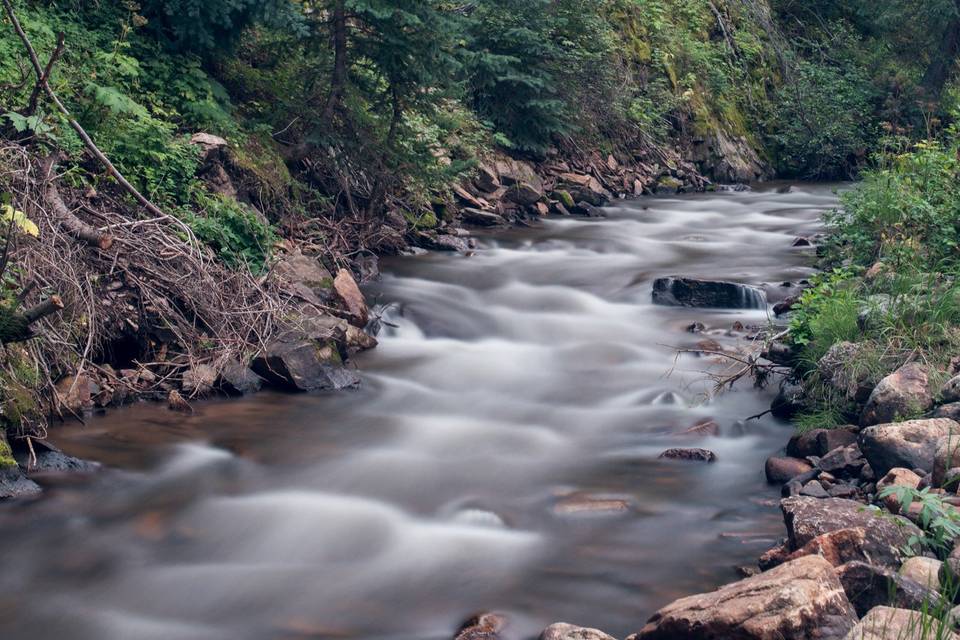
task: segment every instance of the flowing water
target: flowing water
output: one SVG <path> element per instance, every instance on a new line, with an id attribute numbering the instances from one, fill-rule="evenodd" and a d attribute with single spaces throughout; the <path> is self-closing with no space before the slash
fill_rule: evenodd
<path id="1" fill-rule="evenodd" d="M 703 374 L 713 359 L 674 351 L 709 339 L 729 348 L 746 341 L 750 325 L 766 325 L 769 312 L 678 309 L 651 305 L 652 279 L 677 274 L 768 285 L 773 303 L 782 283 L 809 276 L 810 251 L 791 247 L 794 237 L 817 232 L 819 214 L 836 202 L 830 187 L 803 185 L 786 194 L 775 191 L 644 199 L 612 206 L 606 219 L 549 219 L 539 227 L 480 236 L 478 252 L 470 257 L 437 254 L 391 259 L 371 292 L 386 309 L 380 348 L 358 358 L 365 384 L 359 392 L 295 396 L 267 393 L 243 400 L 206 402 L 188 417 L 153 405 L 136 406 L 54 431 L 54 440 L 70 453 L 103 461 L 110 469 L 92 479 L 55 483 L 40 502 L 1 507 L 0 637 L 42 640 L 338 638 L 442 639 L 473 612 L 493 609 L 510 614 L 507 638 L 528 638 L 555 620 L 598 627 L 620 637 L 637 630 L 655 609 L 677 597 L 734 580 L 736 565 L 750 564 L 783 533 L 774 490 L 764 485 L 762 461 L 787 441 L 789 428 L 769 417 L 745 420 L 767 408 L 773 392 L 743 385 L 711 401 Z M 658 461 L 658 453 L 673 446 L 707 447 L 719 456 L 715 465 Z M 682 433 L 706 418 L 719 424 L 719 436 Z M 693 321 L 707 325 L 706 335 L 685 331 Z"/>

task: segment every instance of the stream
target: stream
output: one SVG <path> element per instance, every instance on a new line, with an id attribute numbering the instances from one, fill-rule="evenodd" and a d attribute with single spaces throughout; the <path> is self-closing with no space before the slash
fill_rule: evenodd
<path id="1" fill-rule="evenodd" d="M 70 454 L 101 461 L 109 468 L 93 478 L 57 480 L 38 502 L 0 506 L 3 541 L 0 577 L 0 638 L 43 640 L 220 640 L 326 638 L 447 640 L 469 615 L 488 609 L 507 613 L 507 640 L 533 637 L 558 620 L 600 629 L 620 638 L 638 630 L 656 609 L 676 598 L 736 580 L 736 566 L 750 564 L 784 535 L 776 490 L 764 484 L 763 461 L 787 442 L 790 427 L 768 416 L 745 420 L 767 409 L 776 389 L 755 390 L 748 380 L 712 400 L 704 370 L 718 371 L 714 358 L 684 353 L 706 339 L 733 349 L 773 316 L 767 310 L 725 311 L 653 306 L 653 279 L 674 274 L 768 285 L 774 303 L 784 281 L 797 282 L 811 274 L 811 248 L 793 248 L 793 239 L 820 231 L 819 215 L 837 203 L 831 185 L 803 184 L 784 194 L 772 184 L 751 192 L 652 198 L 614 203 L 604 219 L 549 218 L 536 228 L 481 233 L 474 256 L 432 254 L 383 260 L 383 278 L 367 290 L 385 311 L 379 349 L 356 357 L 365 383 L 356 393 L 295 395 L 266 392 L 246 399 L 200 402 L 191 416 L 146 403 L 52 430 L 52 440 Z M 718 454 L 715 464 L 663 461 L 657 456 L 669 447 L 704 447 Z M 716 435 L 683 433 L 707 419 L 719 426 Z M 704 334 L 686 330 L 695 321 L 708 327 Z"/>

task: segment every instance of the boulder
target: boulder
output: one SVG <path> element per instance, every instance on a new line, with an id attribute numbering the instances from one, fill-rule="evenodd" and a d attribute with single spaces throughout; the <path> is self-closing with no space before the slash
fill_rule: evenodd
<path id="1" fill-rule="evenodd" d="M 762 574 L 727 585 L 714 592 L 680 599 L 657 612 L 639 633 L 631 637 L 638 640 L 803 640 L 841 638 L 857 623 L 856 614 L 830 564 L 820 556 L 807 556 L 781 565 Z"/>
<path id="2" fill-rule="evenodd" d="M 258 392 L 262 386 L 263 380 L 247 366 L 236 360 L 229 360 L 221 366 L 215 386 L 223 393 L 233 396 L 240 396 Z"/>
<path id="3" fill-rule="evenodd" d="M 597 207 L 585 201 L 578 201 L 570 211 L 573 214 L 593 218 L 600 218 L 604 217 L 603 212 Z"/>
<path id="4" fill-rule="evenodd" d="M 934 458 L 939 440 L 952 434 L 960 434 L 960 424 L 950 419 L 937 418 L 876 425 L 861 430 L 858 441 L 861 450 L 877 476 L 882 476 L 894 468 L 921 469 L 929 473 L 933 470 Z"/>
<path id="5" fill-rule="evenodd" d="M 939 640 L 960 640 L 960 636 L 953 633 L 945 623 L 923 613 L 906 609 L 901 609 L 884 606 L 877 606 L 870 610 L 867 614 L 846 636 L 845 640 L 898 640 L 932 638 Z"/>
<path id="6" fill-rule="evenodd" d="M 940 591 L 940 573 L 944 563 L 940 560 L 919 556 L 909 558 L 903 563 L 899 572 L 901 576 L 905 577 L 933 591 Z"/>
<path id="7" fill-rule="evenodd" d="M 31 477 L 36 476 L 74 474 L 89 474 L 94 473 L 102 469 L 102 465 L 96 462 L 80 459 L 65 453 L 48 441 L 33 438 L 29 444 L 25 439 L 14 440 L 11 444 L 12 453 L 20 467 Z"/>
<path id="8" fill-rule="evenodd" d="M 957 478 L 950 476 L 950 471 L 955 468 L 960 467 L 960 433 L 938 439 L 934 455 L 934 462 L 932 474 L 932 483 L 934 487 L 942 487 L 949 481 L 955 482 Z"/>
<path id="9" fill-rule="evenodd" d="M 839 477 L 858 477 L 862 468 L 867 463 L 857 444 L 850 444 L 850 445 L 839 447 L 823 456 L 818 462 L 818 466 L 821 470 Z"/>
<path id="10" fill-rule="evenodd" d="M 297 391 L 338 390 L 358 387 L 361 381 L 354 371 L 344 368 L 341 356 L 333 340 L 324 343 L 295 333 L 274 341 L 268 345 L 264 352 L 254 358 L 251 366 L 254 372 L 265 380 L 282 388 Z"/>
<path id="11" fill-rule="evenodd" d="M 790 382 L 786 380 L 782 382 L 777 395 L 771 404 L 771 415 L 782 420 L 790 420 L 796 416 L 804 407 L 804 391 L 802 386 Z"/>
<path id="12" fill-rule="evenodd" d="M 349 270 L 341 269 L 334 280 L 333 285 L 335 293 L 345 312 L 346 319 L 352 324 L 361 328 L 365 327 L 369 319 L 369 310 L 363 295 Z"/>
<path id="13" fill-rule="evenodd" d="M 771 554 L 766 561 L 767 567 L 810 555 L 817 555 L 823 557 L 833 566 L 838 567 L 852 561 L 873 562 L 895 566 L 899 559 L 897 555 L 893 553 L 883 544 L 877 544 L 866 527 L 852 527 L 825 533 L 814 538 L 795 551 L 783 555 Z"/>
<path id="14" fill-rule="evenodd" d="M 521 206 L 529 206 L 540 201 L 544 196 L 544 192 L 530 183 L 521 181 L 507 188 L 504 197 L 507 201 L 512 202 Z"/>
<path id="15" fill-rule="evenodd" d="M 908 546 L 911 536 L 922 536 L 921 532 L 914 524 L 899 516 L 890 516 L 853 500 L 838 498 L 820 499 L 800 496 L 783 499 L 781 505 L 787 530 L 790 548 L 794 550 L 800 549 L 819 536 L 842 529 L 861 528 L 868 532 L 869 547 L 865 549 L 875 561 L 898 566 L 903 557 L 903 549 Z"/>
<path id="16" fill-rule="evenodd" d="M 0 500 L 21 499 L 37 496 L 43 492 L 39 485 L 31 479 L 27 478 L 17 465 L 4 465 L 0 467 Z"/>
<path id="17" fill-rule="evenodd" d="M 730 282 L 701 280 L 682 277 L 657 278 L 653 286 L 653 302 L 660 305 L 704 308 L 761 309 L 766 308 L 766 300 L 764 292 L 756 287 Z"/>
<path id="18" fill-rule="evenodd" d="M 859 428 L 846 426 L 833 429 L 817 429 L 794 435 L 787 444 L 787 454 L 792 457 L 803 458 L 810 456 L 822 457 L 840 447 L 846 446 L 857 442 Z"/>
<path id="19" fill-rule="evenodd" d="M 82 373 L 75 376 L 67 376 L 58 381 L 55 386 L 57 400 L 65 413 L 80 414 L 86 409 L 92 406 L 91 380 L 88 375 Z"/>
<path id="20" fill-rule="evenodd" d="M 500 632 L 507 626 L 507 618 L 501 614 L 493 613 L 482 613 L 472 617 L 463 624 L 454 637 L 454 640 L 500 640 L 501 637 Z"/>
<path id="21" fill-rule="evenodd" d="M 529 184 L 539 191 L 542 191 L 542 181 L 534 169 L 533 166 L 526 162 L 509 159 L 502 159 L 496 163 L 496 170 L 499 176 L 500 183 L 504 186 L 509 187 L 513 186 L 521 182 L 525 182 Z"/>
<path id="22" fill-rule="evenodd" d="M 817 480 L 813 480 L 803 485 L 799 495 L 822 499 L 830 497 L 830 495 L 821 483 Z"/>
<path id="23" fill-rule="evenodd" d="M 663 459 L 712 463 L 716 461 L 716 454 L 711 451 L 700 448 L 672 448 L 661 453 L 658 457 Z"/>
<path id="24" fill-rule="evenodd" d="M 813 466 L 805 460 L 797 458 L 787 457 L 769 457 L 765 464 L 765 472 L 768 483 L 773 484 L 784 484 L 796 477 L 813 469 Z"/>
<path id="25" fill-rule="evenodd" d="M 671 176 L 663 176 L 656 181 L 655 192 L 658 195 L 669 195 L 678 193 L 683 186 L 683 182 Z"/>
<path id="26" fill-rule="evenodd" d="M 868 375 L 864 368 L 855 366 L 863 348 L 860 344 L 848 342 L 841 342 L 833 345 L 823 357 L 817 363 L 818 376 L 821 382 L 841 395 L 848 400 L 862 402 L 868 399 L 871 390 L 866 384 Z"/>
<path id="27" fill-rule="evenodd" d="M 910 609 L 919 609 L 925 606 L 934 607 L 939 600 L 941 595 L 927 589 L 918 583 L 889 568 L 863 561 L 851 561 L 837 568 L 836 573 L 849 599 L 854 606 L 859 616 L 863 616 L 876 606 L 893 604 Z"/>
<path id="28" fill-rule="evenodd" d="M 955 402 L 947 404 L 937 407 L 937 408 L 933 415 L 934 418 L 947 418 L 956 421 L 960 421 L 960 402 Z"/>
<path id="29" fill-rule="evenodd" d="M 299 297 L 308 302 L 318 305 L 325 305 L 332 301 L 332 295 L 333 277 L 317 258 L 303 255 L 299 249 L 284 256 L 273 268 L 271 276 L 283 283 Z"/>
<path id="30" fill-rule="evenodd" d="M 206 364 L 197 364 L 192 367 L 183 374 L 181 384 L 183 391 L 187 394 L 192 397 L 208 395 L 213 389 L 218 377 L 218 371 L 213 367 Z"/>
<path id="31" fill-rule="evenodd" d="M 539 637 L 539 640 L 615 640 L 612 636 L 596 629 L 580 627 L 566 623 L 555 623 L 544 630 Z"/>
<path id="32" fill-rule="evenodd" d="M 883 379 L 872 391 L 863 410 L 860 420 L 861 427 L 893 422 L 929 410 L 933 405 L 933 398 L 929 386 L 929 376 L 926 368 L 916 363 L 909 363 Z"/>
<path id="33" fill-rule="evenodd" d="M 354 352 L 369 350 L 375 348 L 378 344 L 377 339 L 370 335 L 362 329 L 349 324 L 347 328 L 345 338 L 346 345 L 349 351 Z"/>
<path id="34" fill-rule="evenodd" d="M 486 193 L 490 193 L 494 192 L 501 187 L 501 183 L 495 169 L 485 164 L 480 164 L 477 168 L 477 174 L 473 181 L 475 186 L 481 191 Z"/>

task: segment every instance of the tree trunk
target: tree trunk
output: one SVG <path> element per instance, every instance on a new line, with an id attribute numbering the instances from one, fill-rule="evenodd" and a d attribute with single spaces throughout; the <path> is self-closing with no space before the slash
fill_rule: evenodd
<path id="1" fill-rule="evenodd" d="M 331 120 L 341 107 L 347 83 L 348 67 L 348 57 L 347 53 L 348 39 L 345 0 L 334 0 L 332 27 L 332 38 L 335 58 L 331 81 L 330 89 L 323 115 L 323 121 Z"/>
<path id="2" fill-rule="evenodd" d="M 922 87 L 927 98 L 935 100 L 939 100 L 945 85 L 949 79 L 960 54 L 960 0 L 957 0 L 957 13 L 950 21 L 942 37 L 940 46 L 934 54 L 922 80 Z"/>

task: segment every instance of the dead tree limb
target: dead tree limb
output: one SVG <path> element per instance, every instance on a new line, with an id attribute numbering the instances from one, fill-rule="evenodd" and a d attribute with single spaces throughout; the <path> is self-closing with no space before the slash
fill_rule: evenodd
<path id="1" fill-rule="evenodd" d="M 103 232 L 79 219 L 65 204 L 57 188 L 54 174 L 59 155 L 55 153 L 44 159 L 42 172 L 45 183 L 44 194 L 48 204 L 51 208 L 60 226 L 70 235 L 90 245 L 107 251 L 113 244 L 113 236 Z"/>
<path id="2" fill-rule="evenodd" d="M 203 260 L 203 252 L 192 231 L 187 225 L 178 219 L 163 212 L 126 179 L 94 142 L 73 116 L 50 86 L 49 79 L 40 63 L 37 53 L 17 17 L 10 0 L 0 0 L 8 17 L 25 48 L 38 80 L 38 85 L 81 139 L 88 150 L 106 169 L 108 174 L 118 181 L 121 187 L 154 216 L 161 217 L 178 225 L 187 235 L 195 246 L 201 261 Z"/>
<path id="3" fill-rule="evenodd" d="M 43 90 L 43 86 L 48 83 L 54 66 L 61 56 L 63 52 L 65 43 L 65 33 L 59 32 L 57 36 L 57 44 L 55 49 L 48 61 L 42 75 L 34 87 L 30 97 L 25 115 L 29 117 L 33 116 L 38 108 L 40 95 Z"/>
<path id="4" fill-rule="evenodd" d="M 25 341 L 35 336 L 30 326 L 46 317 L 59 312 L 65 307 L 59 296 L 54 295 L 21 313 L 19 313 L 8 308 L 0 309 L 0 344 L 5 344 Z"/>

